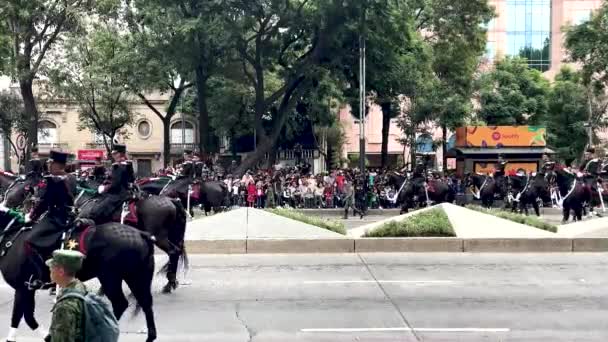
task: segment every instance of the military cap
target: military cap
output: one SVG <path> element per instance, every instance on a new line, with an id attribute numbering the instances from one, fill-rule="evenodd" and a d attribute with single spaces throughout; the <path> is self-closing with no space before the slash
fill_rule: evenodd
<path id="1" fill-rule="evenodd" d="M 82 267 L 83 262 L 85 255 L 78 251 L 70 250 L 66 250 L 61 249 L 53 251 L 52 258 L 46 261 L 46 266 L 51 267 L 58 266 L 63 268 L 68 271 L 75 273 L 79 271 Z"/>
<path id="2" fill-rule="evenodd" d="M 50 151 L 50 153 L 48 161 L 50 162 L 54 162 L 62 164 L 66 164 L 69 156 L 69 154 L 64 152 L 58 151 Z"/>
<path id="3" fill-rule="evenodd" d="M 122 144 L 114 144 L 113 146 L 112 153 L 126 153 L 126 145 Z"/>
<path id="4" fill-rule="evenodd" d="M 37 146 L 35 146 L 31 148 L 31 152 L 34 153 L 40 152 L 39 151 L 39 150 Z"/>

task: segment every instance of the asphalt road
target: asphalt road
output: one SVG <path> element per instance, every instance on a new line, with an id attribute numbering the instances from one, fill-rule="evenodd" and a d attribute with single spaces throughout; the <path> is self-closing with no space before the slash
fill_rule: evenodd
<path id="1" fill-rule="evenodd" d="M 171 295 L 159 295 L 161 279 L 155 282 L 155 308 L 160 341 L 451 341 L 607 341 L 608 281 L 605 276 L 608 271 L 608 254 L 458 254 L 295 255 L 191 256 L 191 269 L 178 291 Z M 131 319 L 128 314 L 121 322 L 122 332 L 121 341 L 144 341 L 146 337 L 138 332 L 144 325 L 142 316 Z M 12 291 L 0 282 L 0 320 L 8 326 Z M 48 326 L 51 297 L 42 292 L 38 297 L 38 318 Z M 23 324 L 18 341 L 39 341 Z M 7 334 L 6 328 L 1 328 L 0 333 Z"/>

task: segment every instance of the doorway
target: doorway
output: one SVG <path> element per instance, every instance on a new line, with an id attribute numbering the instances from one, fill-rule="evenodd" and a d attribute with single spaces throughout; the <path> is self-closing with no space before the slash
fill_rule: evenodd
<path id="1" fill-rule="evenodd" d="M 150 159 L 137 159 L 137 176 L 140 177 L 148 177 L 152 175 L 152 160 Z"/>

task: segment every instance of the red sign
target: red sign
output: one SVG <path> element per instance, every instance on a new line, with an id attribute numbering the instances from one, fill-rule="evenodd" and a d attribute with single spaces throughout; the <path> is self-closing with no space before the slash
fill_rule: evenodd
<path id="1" fill-rule="evenodd" d="M 94 161 L 98 158 L 104 159 L 105 154 L 105 150 L 78 150 L 77 154 L 78 156 L 78 160 L 87 160 Z"/>

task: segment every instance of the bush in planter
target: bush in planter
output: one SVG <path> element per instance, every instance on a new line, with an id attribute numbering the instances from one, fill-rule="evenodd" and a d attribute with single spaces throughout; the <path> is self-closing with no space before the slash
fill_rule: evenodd
<path id="1" fill-rule="evenodd" d="M 390 221 L 376 229 L 365 234 L 365 237 L 455 237 L 456 235 L 450 222 L 447 216 L 443 210 L 436 208 L 416 214 L 399 221 Z"/>
<path id="2" fill-rule="evenodd" d="M 343 223 L 331 220 L 323 219 L 318 217 L 307 215 L 292 209 L 283 208 L 277 207 L 279 208 L 265 209 L 271 213 L 285 217 L 308 224 L 332 231 L 340 234 L 344 235 L 346 234 L 346 230 Z"/>
<path id="3" fill-rule="evenodd" d="M 555 225 L 545 222 L 536 217 L 531 216 L 527 216 L 520 214 L 499 209 L 489 209 L 474 205 L 467 205 L 466 208 L 477 211 L 522 224 L 534 227 L 540 229 L 555 233 L 559 229 Z"/>

